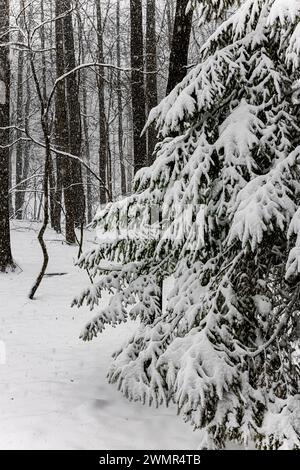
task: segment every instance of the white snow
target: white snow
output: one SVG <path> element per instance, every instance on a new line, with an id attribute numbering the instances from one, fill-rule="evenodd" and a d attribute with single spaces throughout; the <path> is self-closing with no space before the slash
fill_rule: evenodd
<path id="1" fill-rule="evenodd" d="M 285 21 L 295 21 L 300 11 L 300 0 L 275 0 L 271 7 L 268 20 L 271 25 L 278 19 L 283 25 Z"/>
<path id="2" fill-rule="evenodd" d="M 261 295 L 255 295 L 254 297 L 254 301 L 257 309 L 259 313 L 263 315 L 267 315 L 271 313 L 272 309 L 272 305 L 270 301 L 267 296 Z"/>
<path id="3" fill-rule="evenodd" d="M 6 349 L 5 344 L 4 342 L 0 340 L 0 365 L 6 363 Z"/>
<path id="4" fill-rule="evenodd" d="M 2 350 L 1 357 L 4 363 L 6 350 L 6 364 L 0 364 L 0 449 L 7 449 L 172 449 L 197 449 L 199 436 L 177 416 L 174 409 L 156 409 L 129 402 L 111 385 L 107 383 L 106 376 L 111 354 L 127 337 L 131 329 L 131 324 L 114 329 L 110 328 L 90 344 L 79 341 L 79 334 L 91 314 L 85 307 L 79 310 L 68 307 L 72 300 L 89 282 L 84 272 L 74 267 L 73 262 L 77 255 L 77 248 L 64 245 L 61 237 L 48 230 L 46 237 L 50 255 L 49 273 L 68 273 L 63 276 L 55 276 L 44 279 L 35 301 L 29 301 L 27 294 L 41 266 L 41 253 L 36 238 L 37 225 L 13 224 L 12 236 L 13 254 L 23 271 L 18 274 L 0 275 L 0 338 Z M 89 232 L 88 236 L 92 241 L 93 235 Z"/>
<path id="5" fill-rule="evenodd" d="M 6 102 L 6 85 L 1 79 L 0 81 L 0 104 L 4 105 Z"/>

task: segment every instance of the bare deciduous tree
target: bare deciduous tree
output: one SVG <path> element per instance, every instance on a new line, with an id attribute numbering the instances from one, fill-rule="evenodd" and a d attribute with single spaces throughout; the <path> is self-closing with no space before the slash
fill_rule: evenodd
<path id="1" fill-rule="evenodd" d="M 135 172 L 147 165 L 147 157 L 146 136 L 141 134 L 145 124 L 146 116 L 145 92 L 144 71 L 144 54 L 143 31 L 142 0 L 130 0 L 131 32 L 131 65 L 132 69 L 131 76 L 132 103 L 133 119 L 134 154 L 134 168 Z"/>
<path id="2" fill-rule="evenodd" d="M 146 43 L 146 80 L 147 102 L 147 107 L 148 113 L 158 104 L 157 87 L 157 48 L 156 25 L 156 0 L 147 0 Z M 153 154 L 156 143 L 156 130 L 154 125 L 151 125 L 148 131 L 148 164 L 153 163 Z"/>
<path id="3" fill-rule="evenodd" d="M 0 218 L 0 271 L 4 272 L 13 267 L 13 261 L 11 252 L 9 220 L 9 154 L 10 154 L 8 146 L 9 142 L 9 129 L 1 129 L 0 132 Z M 3 128 L 8 128 L 10 123 L 10 75 L 9 46 L 4 47 L 0 47 L 0 126 Z M 0 0 L 0 46 L 9 42 L 9 0 Z"/>

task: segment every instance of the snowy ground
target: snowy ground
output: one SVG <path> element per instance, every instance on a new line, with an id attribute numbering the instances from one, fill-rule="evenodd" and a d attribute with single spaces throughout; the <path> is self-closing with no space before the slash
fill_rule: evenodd
<path id="1" fill-rule="evenodd" d="M 74 267 L 73 262 L 77 254 L 77 249 L 63 244 L 59 236 L 49 230 L 46 237 L 50 255 L 49 273 L 66 272 L 66 276 L 45 278 L 35 301 L 29 301 L 27 295 L 41 264 L 41 253 L 36 238 L 37 225 L 27 223 L 20 224 L 12 223 L 12 241 L 14 257 L 23 271 L 17 274 L 0 275 L 0 449 L 7 449 L 193 449 L 197 448 L 197 434 L 177 416 L 174 409 L 153 409 L 130 403 L 112 386 L 107 383 L 106 374 L 111 354 L 126 338 L 132 327 L 128 325 L 115 329 L 108 329 L 99 339 L 89 343 L 84 343 L 78 339 L 81 330 L 87 320 L 92 317 L 88 309 L 73 309 L 69 307 L 71 300 L 88 282 L 86 274 Z M 6 350 L 6 362 L 2 365 L 3 359 L 3 342 Z M 93 234 L 89 232 L 88 237 L 92 243 Z"/>

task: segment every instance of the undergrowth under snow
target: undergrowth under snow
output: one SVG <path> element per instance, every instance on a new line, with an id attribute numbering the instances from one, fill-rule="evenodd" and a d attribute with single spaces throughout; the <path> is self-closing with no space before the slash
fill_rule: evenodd
<path id="1" fill-rule="evenodd" d="M 198 442 L 197 434 L 177 416 L 174 409 L 155 409 L 128 402 L 115 388 L 107 383 L 106 374 L 113 352 L 127 339 L 131 329 L 130 324 L 114 329 L 108 328 L 96 342 L 84 343 L 78 339 L 82 328 L 91 315 L 87 309 L 70 309 L 70 302 L 88 281 L 85 273 L 73 266 L 77 255 L 77 248 L 63 244 L 62 238 L 49 229 L 45 236 L 51 258 L 47 273 L 67 273 L 62 276 L 52 276 L 44 279 L 35 301 L 30 301 L 27 296 L 41 265 L 41 253 L 37 240 L 38 224 L 12 222 L 12 246 L 15 259 L 22 270 L 17 273 L 0 276 L 0 342 L 6 346 L 6 364 L 0 364 L 0 449 L 7 449 L 178 449 L 196 449 Z M 86 232 L 87 245 L 93 243 L 93 234 Z"/>

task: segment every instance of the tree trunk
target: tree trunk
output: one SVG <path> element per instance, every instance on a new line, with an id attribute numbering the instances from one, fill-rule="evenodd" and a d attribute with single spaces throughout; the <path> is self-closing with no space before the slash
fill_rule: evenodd
<path id="1" fill-rule="evenodd" d="M 127 191 L 126 180 L 126 171 L 124 162 L 123 139 L 124 135 L 123 126 L 123 113 L 122 94 L 122 90 L 121 73 L 119 69 L 117 72 L 117 89 L 118 111 L 118 139 L 119 159 L 120 163 L 121 183 L 121 191 L 122 195 L 125 195 Z M 120 0 L 117 0 L 116 22 L 117 34 L 117 65 L 120 69 L 121 65 L 121 40 L 120 33 L 121 35 L 120 26 Z"/>
<path id="2" fill-rule="evenodd" d="M 107 201 L 107 178 L 108 156 L 107 133 L 106 124 L 105 101 L 105 71 L 104 67 L 99 67 L 97 75 L 98 98 L 99 102 L 99 131 L 100 135 L 99 156 L 99 175 L 101 179 L 100 188 L 100 204 L 105 204 Z M 102 18 L 101 5 L 100 0 L 96 0 L 97 24 L 98 57 L 97 59 L 99 63 L 104 63 L 103 35 Z"/>
<path id="3" fill-rule="evenodd" d="M 49 131 L 48 126 L 44 124 L 43 129 L 46 149 L 45 150 L 44 180 L 43 181 L 44 207 L 43 222 L 38 235 L 38 240 L 40 244 L 42 250 L 43 256 L 43 260 L 42 267 L 32 288 L 29 294 L 29 299 L 33 300 L 36 293 L 45 275 L 49 260 L 49 257 L 44 237 L 48 224 L 49 220 L 49 173 L 50 169 L 51 155 L 49 135 Z"/>
<path id="4" fill-rule="evenodd" d="M 187 14 L 186 11 L 189 1 L 190 0 L 177 0 L 175 18 L 175 22 L 173 32 L 172 46 L 171 49 L 169 71 L 169 76 L 167 88 L 167 94 L 169 94 L 176 85 L 182 81 L 185 76 L 187 71 L 189 47 L 192 26 L 193 12 L 192 8 Z"/>
<path id="5" fill-rule="evenodd" d="M 41 121 L 45 144 L 45 157 L 44 172 L 43 187 L 44 205 L 43 222 L 38 235 L 38 239 L 43 253 L 43 260 L 42 267 L 32 288 L 29 294 L 29 299 L 33 300 L 36 293 L 45 275 L 49 260 L 49 257 L 44 237 L 49 221 L 49 176 L 51 161 L 51 148 L 49 134 L 49 126 L 48 117 L 44 115 L 43 108 L 44 110 L 44 103 L 43 90 L 40 89 L 36 75 L 35 69 L 33 64 L 33 60 L 31 57 L 31 67 L 39 96 L 41 108 Z"/>
<path id="6" fill-rule="evenodd" d="M 108 114 L 106 118 L 106 125 L 107 147 L 107 183 L 106 187 L 107 191 L 108 202 L 112 202 L 113 188 L 113 182 L 112 178 L 113 172 L 113 165 L 111 147 L 111 136 L 113 140 L 113 131 L 110 135 L 109 121 L 110 123 L 110 113 L 113 108 L 114 104 L 114 95 L 111 91 L 109 94 L 108 107 Z M 110 85 L 110 87 L 113 82 L 114 78 L 113 74 L 115 74 L 111 68 L 108 73 L 107 80 Z M 109 61 L 112 63 L 114 59 L 113 54 L 109 54 Z"/>
<path id="7" fill-rule="evenodd" d="M 13 267 L 13 261 L 11 251 L 10 237 L 9 214 L 9 148 L 0 147 L 0 152 L 0 272 L 5 272 Z M 9 47 L 0 47 L 0 127 L 8 127 L 10 123 L 10 72 L 9 51 Z M 0 43 L 4 44 L 9 42 L 9 0 L 0 0 Z M 9 130 L 0 130 L 0 139 L 2 146 L 9 145 Z"/>
<path id="8" fill-rule="evenodd" d="M 83 119 L 83 127 L 85 144 L 85 148 L 86 162 L 90 167 L 91 159 L 90 155 L 89 136 L 89 132 L 87 114 L 87 94 L 85 86 L 85 72 L 83 72 L 83 99 L 82 97 L 83 105 L 83 110 L 84 114 Z M 93 220 L 92 205 L 92 181 L 91 176 L 89 170 L 86 173 L 86 188 L 87 210 L 87 222 L 89 223 Z"/>
<path id="9" fill-rule="evenodd" d="M 66 235 L 66 241 L 71 244 L 75 243 L 74 214 L 72 196 L 72 169 L 70 160 L 68 158 L 56 157 L 57 178 L 56 185 L 56 196 L 55 194 L 56 204 L 55 230 L 61 233 L 61 215 L 62 193 L 62 187 L 64 190 L 65 215 Z M 57 147 L 63 151 L 68 151 L 69 143 L 68 122 L 66 100 L 65 80 L 61 80 L 58 84 L 55 97 L 55 142 Z M 61 76 L 65 73 L 64 52 L 64 36 L 63 19 L 58 19 L 55 23 L 56 49 L 56 73 L 57 77 Z M 56 0 L 56 9 L 55 14 L 56 18 L 63 14 L 66 10 L 66 6 L 60 0 Z"/>
<path id="10" fill-rule="evenodd" d="M 26 141 L 24 145 L 23 164 L 23 177 L 25 181 L 28 176 L 29 168 L 29 166 L 31 143 L 30 141 Z M 25 112 L 25 129 L 29 129 L 30 113 L 31 93 L 30 82 L 31 81 L 27 80 L 26 87 L 26 91 Z M 24 190 L 27 186 L 25 183 L 24 188 Z M 29 71 L 29 66 L 28 69 Z"/>
<path id="11" fill-rule="evenodd" d="M 147 0 L 147 12 L 146 45 L 146 73 L 147 107 L 148 115 L 152 108 L 156 107 L 158 103 L 157 82 L 157 48 L 156 25 L 156 4 L 155 0 Z M 156 141 L 157 133 L 155 128 L 155 124 L 152 124 L 148 130 L 147 134 L 148 138 L 148 164 L 151 165 L 154 160 L 154 150 L 157 140 Z"/>
<path id="12" fill-rule="evenodd" d="M 135 173 L 143 167 L 147 165 L 146 135 L 140 136 L 145 125 L 146 117 L 145 93 L 144 76 L 144 54 L 143 33 L 142 0 L 130 0 L 131 32 L 131 66 L 132 70 L 131 77 L 132 106 L 133 116 L 133 129 L 134 151 L 134 169 Z"/>
<path id="13" fill-rule="evenodd" d="M 87 114 L 88 113 L 87 84 L 87 71 L 83 70 L 81 73 L 82 104 L 83 108 L 82 123 L 84 139 L 84 150 L 86 162 L 90 167 L 91 159 L 90 151 L 89 134 L 89 126 Z M 88 225 L 92 220 L 93 218 L 92 207 L 92 181 L 90 172 L 86 170 L 86 192 L 87 214 L 87 221 Z M 83 43 L 83 28 L 82 21 L 80 16 L 78 16 L 79 24 L 79 29 L 78 33 L 79 37 L 79 42 L 81 49 L 81 62 L 85 64 L 85 49 Z"/>
<path id="14" fill-rule="evenodd" d="M 167 0 L 166 8 L 167 26 L 168 31 L 167 32 L 169 50 L 171 51 L 172 47 L 172 43 L 173 37 L 172 37 L 174 25 L 175 12 L 174 10 L 175 4 L 175 0 L 169 1 L 171 0 Z"/>
<path id="15" fill-rule="evenodd" d="M 50 215 L 51 227 L 55 229 L 56 227 L 56 219 L 55 196 L 55 179 L 53 162 L 52 157 L 50 152 L 48 165 L 49 185 L 48 189 L 50 201 Z M 40 4 L 41 26 L 38 32 L 40 32 L 41 48 L 44 51 L 46 48 L 45 33 L 44 20 L 45 22 L 44 4 L 44 0 L 40 0 Z M 46 64 L 46 56 L 43 52 L 41 59 L 42 65 L 41 78 L 42 76 L 42 93 L 45 104 L 47 99 L 47 87 Z"/>
<path id="16" fill-rule="evenodd" d="M 79 94 L 78 73 L 71 73 L 66 79 L 67 103 L 68 109 L 69 149 L 70 153 L 80 158 L 81 157 L 82 137 L 81 120 Z M 80 227 L 85 221 L 85 197 L 82 176 L 82 170 L 80 162 L 74 160 L 70 160 L 71 172 L 71 183 L 69 188 L 72 195 L 72 200 L 75 226 Z M 73 22 L 71 12 L 64 17 L 64 41 L 65 71 L 68 72 L 73 70 L 76 66 L 74 38 Z M 65 11 L 71 9 L 71 0 L 64 0 Z"/>
<path id="17" fill-rule="evenodd" d="M 23 216 L 24 192 L 25 187 L 20 184 L 24 179 L 23 172 L 23 168 L 24 164 L 23 159 L 23 141 L 18 141 L 16 145 L 16 168 L 15 172 L 17 188 L 15 194 L 15 218 L 21 220 Z M 17 106 L 16 113 L 17 125 L 20 129 L 23 124 L 23 96 L 24 56 L 24 52 L 21 48 L 18 53 L 18 60 L 17 83 Z M 24 11 L 20 16 L 20 26 L 23 30 L 24 26 Z M 24 10 L 24 0 L 20 0 L 20 11 Z M 20 139 L 23 133 L 17 130 L 16 135 L 17 139 Z M 22 43 L 22 35 L 20 31 L 18 39 Z"/>
<path id="18" fill-rule="evenodd" d="M 67 116 L 65 104 L 66 103 L 65 88 L 65 82 L 61 81 L 57 86 L 55 98 L 55 143 L 57 147 L 66 152 L 68 148 Z M 69 163 L 67 159 L 56 157 L 56 179 L 55 202 L 55 207 L 54 228 L 57 233 L 61 233 L 62 192 L 63 184 L 68 177 L 69 173 Z M 64 66 L 63 29 L 63 20 L 59 19 L 55 21 L 56 67 L 56 77 L 63 75 L 65 69 Z M 70 222 L 70 214 L 67 210 L 68 191 L 65 189 L 65 204 L 66 208 L 65 213 L 65 225 L 71 228 L 67 232 L 74 230 L 74 226 L 73 217 Z M 56 0 L 55 13 L 55 17 L 58 17 L 64 10 L 62 3 L 58 0 Z M 75 233 L 71 235 L 71 239 L 75 241 Z"/>

